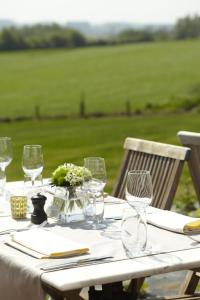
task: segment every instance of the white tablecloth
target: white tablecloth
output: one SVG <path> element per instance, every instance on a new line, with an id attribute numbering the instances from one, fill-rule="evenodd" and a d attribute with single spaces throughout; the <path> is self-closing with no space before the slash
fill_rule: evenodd
<path id="1" fill-rule="evenodd" d="M 5 245 L 1 241 L 0 248 L 0 292 L 5 296 L 1 299 L 8 300 L 12 299 L 19 300 L 42 300 L 44 296 L 41 286 L 40 277 L 42 273 L 39 267 L 46 262 L 50 262 L 55 263 L 55 260 L 38 260 L 10 247 Z M 72 239 L 82 241 L 88 245 L 91 250 L 91 255 L 112 255 L 115 260 L 120 260 L 127 259 L 122 246 L 121 240 L 114 240 L 101 235 L 101 231 L 89 230 L 85 230 L 78 227 L 70 228 L 69 226 L 57 226 L 48 229 Z M 188 237 L 183 235 L 163 230 L 153 226 L 149 226 L 149 243 L 153 245 L 155 252 L 161 253 L 165 253 L 182 249 L 188 249 L 196 247 L 200 247 L 200 244 L 195 242 Z M 67 261 L 67 259 L 63 259 L 59 261 Z"/>
<path id="2" fill-rule="evenodd" d="M 5 236 L 1 236 L 0 249 L 0 290 L 2 300 L 9 300 L 13 299 L 18 300 L 44 300 L 44 293 L 41 284 L 41 277 L 43 272 L 39 268 L 46 262 L 54 264 L 56 260 L 39 260 L 25 254 L 4 244 L 3 240 L 7 237 Z M 100 230 L 88 230 L 84 229 L 78 224 L 74 224 L 70 226 L 68 225 L 63 226 L 59 225 L 51 225 L 47 226 L 47 230 L 51 230 L 61 235 L 87 244 L 91 251 L 91 255 L 109 255 L 113 256 L 113 260 L 127 260 L 122 244 L 120 239 L 112 239 L 107 236 Z M 181 234 L 170 232 L 150 225 L 148 231 L 148 239 L 153 248 L 154 253 L 166 253 L 186 249 L 191 249 L 196 247 L 200 247 L 200 243 L 197 243 L 188 237 Z M 115 205 L 107 204 L 112 211 L 123 209 L 120 203 Z M 54 279 L 60 271 L 56 271 L 54 276 L 52 276 L 51 283 L 54 287 Z M 0 217 L 0 230 L 1 228 L 1 223 L 6 222 L 6 217 Z M 116 226 L 120 227 L 121 220 L 115 222 Z M 73 272 L 79 272 L 78 267 Z M 61 261 L 67 261 L 67 259 L 62 259 Z M 67 278 L 62 279 L 67 281 Z M 91 286 L 92 284 L 92 277 L 91 279 Z"/>

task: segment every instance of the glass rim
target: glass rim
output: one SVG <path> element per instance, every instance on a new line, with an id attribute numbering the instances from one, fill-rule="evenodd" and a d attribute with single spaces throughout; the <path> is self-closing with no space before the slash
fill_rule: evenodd
<path id="1" fill-rule="evenodd" d="M 127 176 L 129 174 L 145 174 L 143 175 L 147 174 L 150 174 L 150 171 L 148 170 L 142 169 L 144 170 L 131 170 L 127 172 Z"/>

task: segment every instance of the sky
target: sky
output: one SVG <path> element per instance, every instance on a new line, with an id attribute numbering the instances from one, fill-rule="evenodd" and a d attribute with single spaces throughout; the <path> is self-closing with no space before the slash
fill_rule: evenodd
<path id="1" fill-rule="evenodd" d="M 200 14 L 200 0 L 0 0 L 0 19 L 10 19 L 19 23 L 47 22 L 52 21 L 60 23 L 65 23 L 71 21 L 87 21 L 93 23 L 120 22 L 126 22 L 156 24 L 174 23 L 179 18 L 188 15 Z"/>

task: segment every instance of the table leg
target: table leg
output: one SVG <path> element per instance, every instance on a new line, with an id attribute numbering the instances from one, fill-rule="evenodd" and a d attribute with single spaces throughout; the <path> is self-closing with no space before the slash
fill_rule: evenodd
<path id="1" fill-rule="evenodd" d="M 127 292 L 123 290 L 123 286 L 122 282 L 115 282 L 117 283 L 105 284 L 102 286 L 102 290 L 95 290 L 95 288 L 94 287 L 90 287 L 89 294 L 89 300 L 135 300 L 137 299 L 137 295 L 132 293 Z"/>
<path id="2" fill-rule="evenodd" d="M 80 296 L 79 296 L 81 289 L 76 290 L 72 291 L 70 291 L 62 292 L 50 286 L 45 284 L 45 286 L 43 283 L 43 287 L 46 293 L 52 297 L 52 300 L 85 300 Z"/>

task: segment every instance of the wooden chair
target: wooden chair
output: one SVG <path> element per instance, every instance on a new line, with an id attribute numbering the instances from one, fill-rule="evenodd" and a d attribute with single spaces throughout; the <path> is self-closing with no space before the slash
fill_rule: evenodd
<path id="1" fill-rule="evenodd" d="M 174 198 L 184 163 L 189 157 L 190 149 L 185 147 L 161 143 L 139 139 L 133 138 L 126 138 L 124 145 L 125 152 L 124 156 L 116 184 L 113 191 L 113 196 L 125 199 L 125 195 L 126 175 L 129 170 L 138 169 L 145 169 L 150 171 L 152 177 L 153 191 L 153 200 L 151 205 L 158 208 L 166 209 L 170 209 Z M 132 280 L 128 290 L 128 295 L 124 295 L 122 283 L 116 283 L 113 288 L 113 285 L 103 285 L 103 297 L 100 299 L 135 299 L 144 280 L 143 278 L 138 280 Z M 97 298 L 94 289 L 90 289 L 91 295 L 90 300 Z M 111 290 L 114 290 L 113 294 Z"/>
<path id="2" fill-rule="evenodd" d="M 191 153 L 190 156 L 188 160 L 188 165 L 189 169 L 197 196 L 199 203 L 200 201 L 200 133 L 185 131 L 179 131 L 177 135 L 182 145 L 189 147 L 191 149 Z M 200 276 L 200 269 L 196 269 L 198 270 L 192 270 L 188 272 L 184 282 L 182 284 L 180 290 L 180 294 L 194 294 L 194 293 L 199 282 Z"/>
<path id="3" fill-rule="evenodd" d="M 159 208 L 166 209 L 170 209 L 173 201 L 183 167 L 184 161 L 188 159 L 190 151 L 189 148 L 162 143 L 133 138 L 126 138 L 124 145 L 125 152 L 122 164 L 120 169 L 119 176 L 113 191 L 113 196 L 125 199 L 125 193 L 126 175 L 129 170 L 136 169 L 145 169 L 150 171 L 152 177 L 153 191 L 154 194 L 152 203 L 151 205 Z"/>

